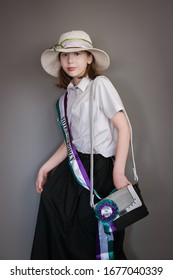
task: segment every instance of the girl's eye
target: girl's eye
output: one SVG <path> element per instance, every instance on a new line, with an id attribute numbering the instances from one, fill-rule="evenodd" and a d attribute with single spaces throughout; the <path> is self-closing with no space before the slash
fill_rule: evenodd
<path id="1" fill-rule="evenodd" d="M 67 53 L 61 53 L 62 58 L 63 57 L 67 57 Z"/>
<path id="2" fill-rule="evenodd" d="M 80 52 L 75 52 L 75 54 L 74 52 L 75 56 L 79 56 L 80 54 Z"/>

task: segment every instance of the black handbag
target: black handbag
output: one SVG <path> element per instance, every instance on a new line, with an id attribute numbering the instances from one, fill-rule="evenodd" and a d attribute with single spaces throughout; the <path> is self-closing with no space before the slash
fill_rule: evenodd
<path id="1" fill-rule="evenodd" d="M 142 197 L 141 192 L 138 186 L 138 183 L 137 183 L 133 185 L 129 185 L 112 193 L 108 196 L 105 198 L 101 200 L 96 204 L 94 206 L 95 213 L 97 218 L 104 223 L 105 222 L 111 222 L 113 221 L 117 231 L 123 230 L 124 229 L 128 226 L 142 219 L 148 215 L 149 213 L 145 204 Z"/>
<path id="2" fill-rule="evenodd" d="M 141 192 L 138 185 L 138 179 L 135 162 L 134 155 L 132 133 L 132 129 L 130 121 L 127 114 L 125 110 L 124 111 L 129 124 L 131 135 L 131 147 L 133 167 L 134 179 L 134 185 L 129 185 L 121 189 L 113 191 L 110 195 L 105 198 L 100 200 L 97 204 L 94 204 L 93 185 L 93 147 L 94 143 L 93 112 L 93 105 L 94 91 L 93 89 L 90 98 L 90 136 L 91 146 L 90 169 L 90 205 L 94 208 L 96 217 L 100 221 L 104 223 L 108 222 L 113 222 L 117 231 L 123 230 L 128 226 L 146 217 L 149 213 L 147 208 L 142 197 Z M 94 82 L 92 87 L 94 88 Z"/>

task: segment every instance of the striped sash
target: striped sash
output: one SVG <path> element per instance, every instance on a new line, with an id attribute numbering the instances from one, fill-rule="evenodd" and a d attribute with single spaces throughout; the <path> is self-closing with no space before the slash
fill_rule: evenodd
<path id="1" fill-rule="evenodd" d="M 80 185 L 88 190 L 92 193 L 90 190 L 91 190 L 91 185 L 90 180 L 84 167 L 74 146 L 72 142 L 72 137 L 70 131 L 67 115 L 67 96 L 68 92 L 59 98 L 59 99 L 56 104 L 56 107 L 58 115 L 58 121 L 62 129 L 65 140 L 67 146 L 69 162 L 70 167 L 74 176 L 74 177 Z M 114 258 L 114 238 L 113 234 L 116 230 L 115 226 L 114 226 L 113 222 L 109 223 L 105 222 L 105 224 L 98 220 L 98 229 L 97 242 L 96 259 L 99 260 L 103 259 L 106 260 L 113 260 Z M 93 189 L 94 194 L 100 199 L 101 199 L 96 191 L 96 190 Z"/>

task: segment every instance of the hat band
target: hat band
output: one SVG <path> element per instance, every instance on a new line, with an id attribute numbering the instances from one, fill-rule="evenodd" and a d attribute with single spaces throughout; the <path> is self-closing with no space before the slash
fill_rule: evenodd
<path id="1" fill-rule="evenodd" d="M 77 48 L 89 48 L 87 49 L 93 48 L 93 47 L 92 43 L 84 39 L 78 38 L 74 38 L 72 39 L 67 39 L 61 42 L 61 44 L 57 44 L 52 47 L 55 51 L 59 51 L 60 49 Z"/>

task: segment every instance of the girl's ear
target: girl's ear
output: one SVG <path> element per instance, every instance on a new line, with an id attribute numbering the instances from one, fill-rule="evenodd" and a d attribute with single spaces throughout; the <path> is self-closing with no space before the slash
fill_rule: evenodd
<path id="1" fill-rule="evenodd" d="M 92 63 L 93 59 L 93 55 L 91 54 L 88 55 L 88 59 L 87 63 L 90 64 Z"/>

